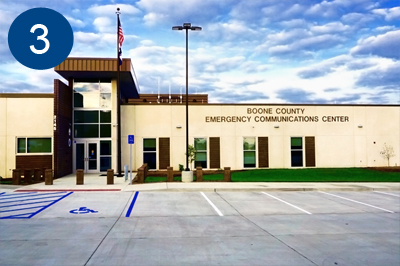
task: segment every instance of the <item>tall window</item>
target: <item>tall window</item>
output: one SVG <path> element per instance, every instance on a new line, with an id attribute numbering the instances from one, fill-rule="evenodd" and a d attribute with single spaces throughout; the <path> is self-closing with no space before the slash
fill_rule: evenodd
<path id="1" fill-rule="evenodd" d="M 243 140 L 244 161 L 244 168 L 251 168 L 256 167 L 256 152 L 255 137 L 245 137 Z"/>
<path id="2" fill-rule="evenodd" d="M 111 138 L 111 110 L 74 110 L 74 138 Z"/>
<path id="3" fill-rule="evenodd" d="M 99 82 L 88 83 L 84 82 L 74 82 L 74 108 L 86 108 L 111 109 L 111 83 Z"/>
<path id="4" fill-rule="evenodd" d="M 148 169 L 157 169 L 156 158 L 156 139 L 154 138 L 150 138 L 146 139 L 143 139 L 143 163 L 147 163 L 148 165 Z"/>
<path id="5" fill-rule="evenodd" d="M 52 143 L 51 138 L 27 138 L 23 137 L 25 138 L 18 138 L 17 141 L 17 153 L 51 153 L 52 151 Z"/>
<path id="6" fill-rule="evenodd" d="M 207 139 L 205 138 L 195 138 L 194 141 L 194 146 L 196 151 L 195 162 L 195 167 L 198 167 L 207 168 Z"/>
<path id="7" fill-rule="evenodd" d="M 292 137 L 291 140 L 291 166 L 294 167 L 302 167 L 303 165 L 303 141 L 302 137 Z"/>
<path id="8" fill-rule="evenodd" d="M 74 82 L 74 138 L 111 138 L 111 83 L 101 82 L 86 83 L 84 82 Z"/>
<path id="9" fill-rule="evenodd" d="M 100 171 L 107 171 L 107 170 L 112 168 L 111 165 L 111 141 L 100 141 Z"/>

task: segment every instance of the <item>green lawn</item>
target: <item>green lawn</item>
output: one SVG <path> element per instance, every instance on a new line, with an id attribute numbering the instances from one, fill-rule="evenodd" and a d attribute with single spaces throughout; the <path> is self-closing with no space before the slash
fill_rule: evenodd
<path id="1" fill-rule="evenodd" d="M 261 169 L 233 172 L 232 171 L 231 178 L 232 182 L 400 182 L 400 172 L 389 172 L 381 171 L 365 168 L 310 168 L 306 169 Z M 203 175 L 203 181 L 223 181 L 223 174 L 217 174 L 213 175 Z M 149 177 L 146 178 L 145 182 L 166 182 L 166 177 Z M 174 181 L 180 181 L 180 177 L 174 177 Z"/>

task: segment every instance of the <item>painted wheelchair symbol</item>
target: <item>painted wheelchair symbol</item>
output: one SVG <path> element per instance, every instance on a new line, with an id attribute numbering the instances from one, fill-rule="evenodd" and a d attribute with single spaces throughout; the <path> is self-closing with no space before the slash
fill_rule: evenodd
<path id="1" fill-rule="evenodd" d="M 75 214 L 81 214 L 94 213 L 98 213 L 98 211 L 96 211 L 89 209 L 86 207 L 80 207 L 79 209 L 75 209 L 70 211 L 70 213 Z"/>

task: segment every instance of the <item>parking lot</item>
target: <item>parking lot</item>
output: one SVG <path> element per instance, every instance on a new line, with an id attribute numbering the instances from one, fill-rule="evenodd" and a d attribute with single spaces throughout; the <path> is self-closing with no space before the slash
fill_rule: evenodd
<path id="1" fill-rule="evenodd" d="M 6 192 L 0 193 L 0 265 L 334 265 L 400 265 L 400 191 L 379 191 L 357 192 L 331 191 L 293 192 L 267 191 L 225 192 L 135 192 L 54 192 L 40 193 L 34 192 L 22 193 Z"/>

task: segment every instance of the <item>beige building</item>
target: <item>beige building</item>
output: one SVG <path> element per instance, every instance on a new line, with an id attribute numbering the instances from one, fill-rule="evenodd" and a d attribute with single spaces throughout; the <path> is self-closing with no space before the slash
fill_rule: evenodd
<path id="1" fill-rule="evenodd" d="M 265 104 L 209 104 L 207 95 L 189 95 L 189 143 L 195 146 L 197 153 L 195 161 L 190 167 L 201 166 L 206 169 L 216 169 L 229 166 L 234 169 L 270 168 L 335 167 L 368 167 L 387 166 L 387 161 L 379 154 L 385 143 L 394 148 L 395 156 L 390 159 L 390 166 L 400 165 L 400 105 L 355 105 Z M 54 80 L 54 94 L 0 94 L 0 177 L 11 177 L 13 168 L 52 168 L 58 178 L 82 168 L 88 173 L 101 173 L 110 168 L 117 169 L 118 157 L 117 71 L 115 59 L 68 58 L 54 70 L 69 81 L 67 85 L 58 80 Z M 168 165 L 176 169 L 185 164 L 185 96 L 140 94 L 134 72 L 129 59 L 125 59 L 121 69 L 121 165 L 129 165 L 130 151 L 127 135 L 134 135 L 135 142 L 132 146 L 134 170 L 146 162 L 151 169 L 165 169 Z"/>

